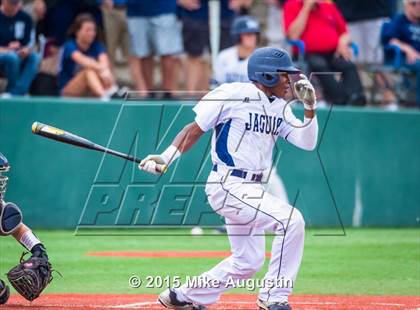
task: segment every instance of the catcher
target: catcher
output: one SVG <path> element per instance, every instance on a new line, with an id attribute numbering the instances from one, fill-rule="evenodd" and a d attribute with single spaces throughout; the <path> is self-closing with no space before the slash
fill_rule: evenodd
<path id="1" fill-rule="evenodd" d="M 6 236 L 11 235 L 29 251 L 32 253 L 31 257 L 25 261 L 22 256 L 19 264 L 7 273 L 7 278 L 16 291 L 29 301 L 36 299 L 50 282 L 52 278 L 51 275 L 51 266 L 49 262 L 45 247 L 30 229 L 26 225 L 22 223 L 22 215 L 21 211 L 17 205 L 13 203 L 3 201 L 8 179 L 3 173 L 8 172 L 10 168 L 6 157 L 0 152 L 0 236 Z M 4 281 L 0 280 L 0 304 L 5 304 L 9 298 L 10 292 L 9 288 Z"/>

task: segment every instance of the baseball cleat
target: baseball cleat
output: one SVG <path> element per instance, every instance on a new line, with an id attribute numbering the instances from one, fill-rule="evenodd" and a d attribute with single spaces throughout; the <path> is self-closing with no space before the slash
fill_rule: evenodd
<path id="1" fill-rule="evenodd" d="M 257 305 L 258 305 L 260 310 L 292 310 L 292 309 L 288 303 L 289 302 L 269 302 L 258 299 L 257 301 Z"/>
<path id="2" fill-rule="evenodd" d="M 164 307 L 177 310 L 206 310 L 206 308 L 205 307 L 200 305 L 198 306 L 188 302 L 183 302 L 178 300 L 175 291 L 169 288 L 161 293 L 158 298 L 158 300 Z"/>

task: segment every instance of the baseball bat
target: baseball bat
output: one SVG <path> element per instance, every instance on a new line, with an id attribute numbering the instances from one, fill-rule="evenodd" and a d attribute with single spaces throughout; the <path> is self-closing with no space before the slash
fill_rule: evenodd
<path id="1" fill-rule="evenodd" d="M 55 127 L 37 122 L 32 123 L 32 132 L 37 135 L 41 136 L 57 141 L 68 144 L 74 145 L 79 147 L 97 151 L 101 152 L 125 159 L 133 162 L 140 163 L 142 159 L 111 149 L 104 147 L 89 140 L 74 134 Z M 167 166 L 158 164 L 156 167 L 157 171 L 162 172 L 166 172 Z"/>

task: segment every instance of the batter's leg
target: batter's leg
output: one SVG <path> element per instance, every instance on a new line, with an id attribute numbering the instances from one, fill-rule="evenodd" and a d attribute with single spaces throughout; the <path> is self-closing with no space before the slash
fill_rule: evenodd
<path id="1" fill-rule="evenodd" d="M 304 228 L 305 224 L 301 213 L 297 209 L 282 201 L 278 198 L 264 191 L 263 187 L 257 184 L 233 184 L 226 183 L 218 185 L 228 194 L 222 208 L 216 211 L 235 223 L 241 223 L 253 226 L 260 230 L 273 232 L 275 235 L 272 246 L 272 254 L 268 271 L 264 279 L 265 286 L 261 289 L 259 298 L 265 301 L 274 302 L 286 302 L 293 289 L 292 285 L 296 278 L 300 265 L 303 254 L 304 238 Z M 209 196 L 210 205 L 223 205 L 216 199 L 221 195 L 216 195 L 216 198 Z M 274 283 L 271 288 L 270 283 Z"/>
<path id="2" fill-rule="evenodd" d="M 266 191 L 271 194 L 281 199 L 281 200 L 286 203 L 290 203 L 289 202 L 286 190 L 283 182 L 276 168 L 274 166 L 269 172 L 268 181 L 265 185 Z"/>
<path id="3" fill-rule="evenodd" d="M 183 301 L 187 301 L 203 305 L 211 304 L 218 301 L 222 293 L 232 288 L 230 284 L 237 280 L 251 278 L 263 266 L 265 257 L 265 239 L 263 230 L 244 225 L 236 225 L 226 218 L 226 227 L 231 247 L 232 255 L 221 262 L 209 271 L 202 274 L 200 278 L 217 279 L 220 284 L 218 287 L 207 288 L 193 287 L 189 287 L 185 284 L 176 290 L 178 297 Z"/>
<path id="4" fill-rule="evenodd" d="M 294 283 L 302 260 L 304 244 L 305 224 L 303 217 L 299 210 L 289 205 L 284 203 L 277 198 L 267 193 L 261 203 L 260 212 L 256 221 L 258 225 L 269 231 L 273 232 L 275 236 L 273 240 L 269 268 L 264 278 L 264 284 L 272 283 L 273 285 L 266 285 L 260 290 L 259 299 L 268 302 L 286 302 L 293 289 Z M 264 215 L 269 214 L 270 216 Z"/>
<path id="5" fill-rule="evenodd" d="M 276 302 L 285 302 L 293 289 L 288 285 L 280 285 L 284 282 L 288 283 L 295 280 L 300 264 L 303 253 L 304 233 L 304 221 L 300 212 L 296 209 L 282 201 L 278 198 L 265 192 L 262 186 L 258 184 L 247 184 L 226 182 L 214 182 L 206 187 L 206 192 L 211 206 L 219 214 L 225 217 L 227 230 L 232 250 L 232 255 L 207 272 L 202 275 L 219 280 L 223 284 L 219 287 L 205 288 L 190 288 L 185 285 L 178 290 L 180 298 L 184 301 L 194 302 L 198 304 L 210 304 L 216 302 L 219 298 L 221 293 L 230 288 L 223 285 L 229 279 L 247 279 L 253 276 L 263 265 L 265 254 L 264 231 L 270 231 L 275 233 L 269 270 L 264 279 L 276 283 L 276 287 L 267 286 L 261 289 L 259 298 L 265 301 Z M 208 179 L 212 181 L 218 180 L 214 175 Z"/>

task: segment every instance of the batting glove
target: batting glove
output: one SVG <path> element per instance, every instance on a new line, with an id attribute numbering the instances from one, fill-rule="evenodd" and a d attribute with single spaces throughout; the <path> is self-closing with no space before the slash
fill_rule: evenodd
<path id="1" fill-rule="evenodd" d="M 170 145 L 164 152 L 159 155 L 149 155 L 141 161 L 139 165 L 139 169 L 155 175 L 162 174 L 167 171 L 167 167 L 181 155 L 181 152 L 174 145 Z"/>
<path id="2" fill-rule="evenodd" d="M 316 108 L 316 99 L 315 90 L 313 86 L 304 74 L 299 75 L 300 79 L 296 82 L 294 84 L 294 90 L 297 98 L 302 101 L 305 109 L 308 110 L 315 110 Z"/>

